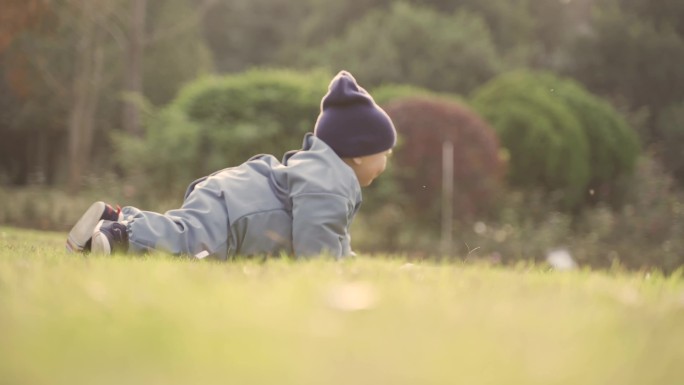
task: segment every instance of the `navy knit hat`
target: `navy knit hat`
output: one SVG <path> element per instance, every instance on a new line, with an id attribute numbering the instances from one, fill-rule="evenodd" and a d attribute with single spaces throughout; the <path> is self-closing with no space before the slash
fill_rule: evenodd
<path id="1" fill-rule="evenodd" d="M 314 135 L 322 140 L 341 157 L 357 157 L 375 154 L 392 148 L 396 142 L 396 131 L 390 117 L 374 101 L 368 92 L 356 83 L 356 79 L 348 72 L 342 71 L 331 80 L 328 92 L 321 101 L 321 111 L 315 126 Z"/>

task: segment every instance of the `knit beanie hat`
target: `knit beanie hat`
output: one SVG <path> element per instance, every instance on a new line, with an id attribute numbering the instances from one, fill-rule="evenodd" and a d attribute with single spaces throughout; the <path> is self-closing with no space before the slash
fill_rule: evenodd
<path id="1" fill-rule="evenodd" d="M 315 126 L 314 135 L 322 140 L 341 157 L 357 157 L 375 154 L 392 148 L 396 142 L 396 130 L 389 116 L 374 101 L 368 92 L 360 86 L 349 72 L 341 71 L 331 81 L 328 92 L 321 101 L 321 111 Z"/>

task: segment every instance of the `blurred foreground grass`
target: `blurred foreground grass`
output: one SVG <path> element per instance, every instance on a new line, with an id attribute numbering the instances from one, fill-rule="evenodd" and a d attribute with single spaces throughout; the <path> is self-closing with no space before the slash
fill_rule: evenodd
<path id="1" fill-rule="evenodd" d="M 64 234 L 37 232 L 0 228 L 0 383 L 7 384 L 537 384 L 684 384 L 684 281 L 679 274 L 668 277 L 633 273 L 549 272 L 542 268 L 507 269 L 459 264 L 420 263 L 412 265 L 397 259 L 359 258 L 339 263 L 327 260 L 302 261 L 272 260 L 265 263 L 247 260 L 228 263 L 201 262 L 163 256 L 102 258 L 72 256 L 63 251 Z"/>

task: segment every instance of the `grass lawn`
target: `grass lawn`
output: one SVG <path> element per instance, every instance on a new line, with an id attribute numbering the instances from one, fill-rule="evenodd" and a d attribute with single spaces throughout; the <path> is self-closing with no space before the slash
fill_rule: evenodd
<path id="1" fill-rule="evenodd" d="M 511 269 L 473 265 L 424 263 L 408 265 L 402 260 L 361 257 L 339 263 L 328 260 L 294 262 L 288 260 L 217 262 L 191 260 L 158 255 L 144 257 L 85 258 L 63 252 L 64 234 L 36 232 L 0 227 L 0 384 L 62 384 L 564 384 L 684 384 L 684 281 L 679 274 L 669 277 L 641 273 L 549 272 L 544 267 Z"/>

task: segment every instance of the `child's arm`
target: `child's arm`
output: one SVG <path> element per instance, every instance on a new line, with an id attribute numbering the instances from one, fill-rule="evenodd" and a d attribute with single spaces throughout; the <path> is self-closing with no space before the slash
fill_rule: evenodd
<path id="1" fill-rule="evenodd" d="M 337 258 L 350 254 L 350 248 L 344 243 L 348 241 L 347 230 L 349 219 L 353 206 L 349 200 L 343 196 L 327 193 L 310 193 L 295 196 L 292 200 L 292 210 L 293 222 L 292 231 L 293 249 L 295 256 L 300 257 L 316 256 L 322 254 L 327 254 Z"/>

